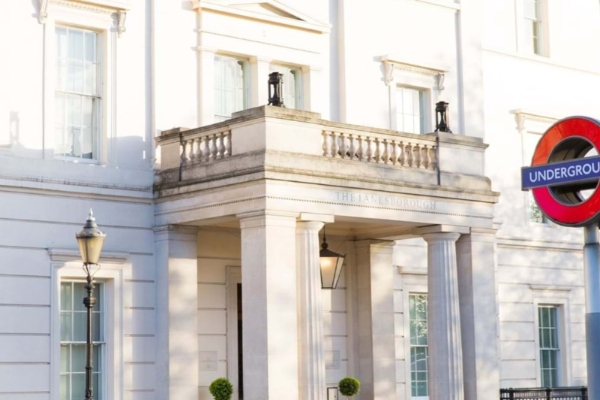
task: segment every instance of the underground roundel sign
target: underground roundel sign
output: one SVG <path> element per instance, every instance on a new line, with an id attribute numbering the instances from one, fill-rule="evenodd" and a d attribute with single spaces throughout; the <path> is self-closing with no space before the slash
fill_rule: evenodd
<path id="1" fill-rule="evenodd" d="M 585 226 L 598 222 L 600 218 L 600 191 L 598 187 L 600 176 L 600 122 L 586 117 L 569 117 L 558 122 L 548 129 L 541 138 L 534 152 L 531 167 L 522 167 L 522 190 L 531 190 L 540 209 L 551 220 L 564 226 Z"/>

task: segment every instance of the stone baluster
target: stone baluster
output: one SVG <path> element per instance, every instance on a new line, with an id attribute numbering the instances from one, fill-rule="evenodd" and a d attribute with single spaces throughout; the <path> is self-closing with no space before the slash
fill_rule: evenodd
<path id="1" fill-rule="evenodd" d="M 225 133 L 223 132 L 221 132 L 219 136 L 219 148 L 220 158 L 224 158 L 225 156 L 225 136 L 224 138 Z"/>
<path id="2" fill-rule="evenodd" d="M 352 134 L 349 134 L 349 144 L 350 142 L 349 151 L 349 157 L 352 161 L 353 160 L 356 158 L 356 150 L 354 140 L 354 138 Z"/>
<path id="3" fill-rule="evenodd" d="M 395 165 L 398 163 L 398 148 L 397 144 L 395 140 L 392 140 L 391 143 L 391 154 L 392 164 Z"/>
<path id="4" fill-rule="evenodd" d="M 181 160 L 181 164 L 186 164 L 187 162 L 186 141 L 182 141 L 180 146 L 181 150 L 181 157 L 180 155 Z"/>
<path id="5" fill-rule="evenodd" d="M 202 162 L 203 160 L 203 153 L 202 149 L 203 143 L 203 139 L 201 136 L 197 141 L 196 153 L 195 158 L 197 162 Z"/>
<path id="6" fill-rule="evenodd" d="M 346 142 L 343 131 L 339 134 L 340 148 L 340 156 L 343 160 L 346 156 L 347 149 Z"/>
<path id="7" fill-rule="evenodd" d="M 372 150 L 371 141 L 370 137 L 367 136 L 366 141 L 366 152 L 365 157 L 367 162 L 371 162 L 372 160 L 373 151 Z"/>
<path id="8" fill-rule="evenodd" d="M 359 161 L 363 161 L 365 156 L 364 154 L 365 150 L 363 144 L 363 139 L 361 135 L 359 135 L 357 136 L 358 144 L 357 157 Z"/>
<path id="9" fill-rule="evenodd" d="M 231 130 L 228 130 L 226 136 L 227 140 L 226 149 L 226 154 L 228 157 L 232 155 L 232 137 Z"/>
<path id="10" fill-rule="evenodd" d="M 379 163 L 380 161 L 381 156 L 380 143 L 379 139 L 376 136 L 374 139 L 374 162 Z"/>
<path id="11" fill-rule="evenodd" d="M 211 149 L 211 140 L 210 136 L 205 136 L 204 139 L 205 144 L 204 151 L 203 160 L 206 162 L 210 161 Z"/>
<path id="12" fill-rule="evenodd" d="M 417 144 L 413 146 L 414 160 L 414 164 L 416 168 L 420 168 L 422 164 L 421 163 L 421 154 L 420 150 L 421 148 L 419 144 Z"/>
<path id="13" fill-rule="evenodd" d="M 432 170 L 437 169 L 438 162 L 437 157 L 437 148 L 434 146 L 433 145 L 429 152 L 430 154 L 431 164 L 430 162 L 430 167 Z"/>
<path id="14" fill-rule="evenodd" d="M 390 160 L 390 156 L 389 149 L 387 139 L 383 139 L 383 154 L 382 152 L 383 162 L 386 164 L 388 164 Z"/>
<path id="15" fill-rule="evenodd" d="M 336 135 L 334 131 L 332 131 L 331 134 L 331 156 L 335 159 L 338 155 L 339 148 L 337 139 Z"/>
<path id="16" fill-rule="evenodd" d="M 406 160 L 404 146 L 404 144 L 401 140 L 398 146 L 398 161 L 401 166 L 405 166 L 406 164 Z"/>
<path id="17" fill-rule="evenodd" d="M 413 155 L 412 146 L 409 142 L 405 147 L 406 165 L 409 167 L 413 167 Z"/>
<path id="18" fill-rule="evenodd" d="M 325 130 L 322 131 L 323 141 L 322 148 L 323 152 L 323 156 L 328 157 L 332 156 L 331 155 L 329 149 L 330 151 L 330 147 L 329 143 L 330 141 L 329 139 L 329 135 L 327 131 Z"/>
<path id="19" fill-rule="evenodd" d="M 424 145 L 422 149 L 421 148 L 422 160 L 422 164 L 425 169 L 429 169 L 430 162 L 429 157 L 429 153 L 427 145 Z"/>

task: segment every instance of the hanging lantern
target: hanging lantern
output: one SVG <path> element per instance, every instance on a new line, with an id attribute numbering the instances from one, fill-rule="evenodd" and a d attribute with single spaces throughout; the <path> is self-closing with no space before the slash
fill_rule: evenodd
<path id="1" fill-rule="evenodd" d="M 324 234 L 320 252 L 320 258 L 321 280 L 323 289 L 335 289 L 337 285 L 343 267 L 345 256 L 328 250 L 328 245 L 326 241 L 325 232 Z"/>

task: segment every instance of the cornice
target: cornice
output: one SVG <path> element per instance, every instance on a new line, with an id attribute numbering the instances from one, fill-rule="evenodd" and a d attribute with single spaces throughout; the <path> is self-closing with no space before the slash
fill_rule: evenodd
<path id="1" fill-rule="evenodd" d="M 59 7 L 87 12 L 95 14 L 110 16 L 116 19 L 116 29 L 119 38 L 126 30 L 125 26 L 126 16 L 126 12 L 131 9 L 131 0 L 39 0 L 39 6 L 40 10 L 38 16 L 39 23 L 44 24 L 48 17 L 50 4 Z"/>
<path id="2" fill-rule="evenodd" d="M 385 55 L 380 58 L 385 67 L 386 75 L 385 77 L 386 85 L 390 85 L 394 80 L 394 75 L 395 71 L 402 71 L 427 76 L 436 79 L 436 86 L 439 91 L 444 89 L 443 83 L 444 85 L 445 74 L 449 69 L 447 66 L 435 65 L 429 63 L 417 62 L 413 60 L 406 60 L 396 55 Z"/>

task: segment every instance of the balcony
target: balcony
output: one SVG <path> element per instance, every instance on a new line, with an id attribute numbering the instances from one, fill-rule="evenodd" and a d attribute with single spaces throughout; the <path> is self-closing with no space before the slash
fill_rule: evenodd
<path id="1" fill-rule="evenodd" d="M 213 193 L 202 201 L 232 200 L 239 196 L 233 190 L 258 182 L 269 183 L 277 182 L 280 186 L 279 190 L 261 189 L 263 194 L 271 194 L 273 200 L 281 199 L 291 192 L 295 194 L 294 200 L 321 203 L 320 210 L 333 202 L 373 206 L 390 210 L 407 208 L 422 210 L 422 218 L 417 218 L 416 224 L 445 223 L 485 227 L 491 227 L 492 206 L 497 200 L 498 194 L 491 191 L 490 182 L 483 174 L 485 145 L 481 139 L 442 132 L 418 135 L 376 128 L 337 123 L 321 119 L 320 114 L 276 107 L 263 106 L 235 113 L 230 120 L 194 129 L 178 128 L 163 132 L 157 140 L 161 156 L 161 170 L 157 173 L 154 187 L 156 200 L 160 203 L 201 193 Z M 313 189 L 330 190 L 331 194 L 299 200 Z M 431 221 L 434 215 L 449 217 L 438 221 Z M 366 210 L 356 210 L 356 216 L 364 217 Z M 223 191 L 230 191 L 228 195 L 218 196 Z M 165 224 L 182 222 L 165 220 Z M 443 204 L 444 199 L 453 203 Z"/>

